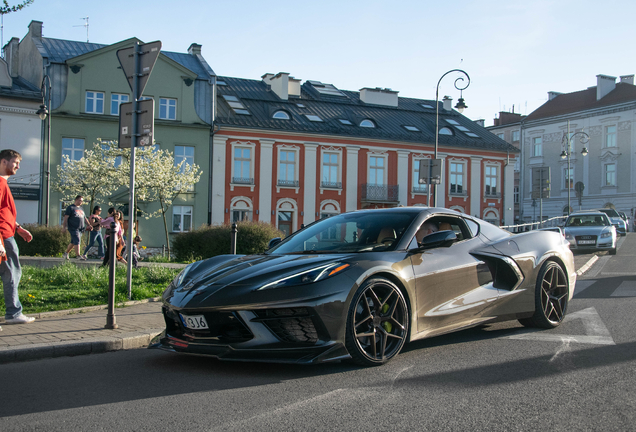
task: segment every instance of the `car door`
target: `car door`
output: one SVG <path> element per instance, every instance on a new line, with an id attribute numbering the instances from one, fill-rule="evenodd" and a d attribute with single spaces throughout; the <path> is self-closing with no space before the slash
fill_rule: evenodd
<path id="1" fill-rule="evenodd" d="M 482 311 L 498 297 L 497 290 L 492 287 L 492 278 L 489 268 L 485 262 L 471 255 L 471 251 L 484 247 L 484 243 L 480 238 L 472 235 L 463 219 L 456 217 L 430 218 L 428 221 L 449 223 L 459 238 L 451 245 L 422 250 L 414 249 L 411 256 L 415 280 L 418 332 L 434 333 L 439 330 L 468 325 L 473 321 L 478 320 Z"/>

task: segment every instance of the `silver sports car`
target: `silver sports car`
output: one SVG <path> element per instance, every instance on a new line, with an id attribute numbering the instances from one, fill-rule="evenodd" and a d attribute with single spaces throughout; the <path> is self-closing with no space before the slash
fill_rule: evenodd
<path id="1" fill-rule="evenodd" d="M 595 251 L 608 250 L 610 255 L 615 255 L 617 248 L 617 233 L 616 228 L 604 212 L 596 211 L 581 211 L 570 214 L 566 221 L 564 229 L 566 239 L 570 244 L 571 250 L 590 251 Z"/>
<path id="2" fill-rule="evenodd" d="M 239 360 L 311 363 L 349 359 L 366 366 L 384 364 L 399 353 L 405 343 L 486 323 L 516 319 L 526 326 L 555 327 L 563 320 L 576 280 L 572 254 L 563 236 L 556 232 L 536 231 L 513 235 L 482 220 L 444 208 L 401 207 L 389 209 L 365 210 L 342 214 L 319 220 L 283 240 L 275 239 L 267 252 L 250 256 L 218 256 L 189 265 L 176 277 L 163 294 L 163 312 L 167 329 L 150 346 L 174 352 L 207 355 L 225 360 Z"/>

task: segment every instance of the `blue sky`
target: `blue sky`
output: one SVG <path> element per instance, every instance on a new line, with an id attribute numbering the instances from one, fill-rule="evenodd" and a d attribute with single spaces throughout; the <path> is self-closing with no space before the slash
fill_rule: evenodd
<path id="1" fill-rule="evenodd" d="M 42 20 L 44 36 L 63 39 L 87 40 L 83 17 L 89 17 L 89 38 L 91 42 L 110 44 L 135 36 L 146 42 L 161 40 L 164 50 L 185 52 L 193 41 L 203 46 L 203 55 L 218 75 L 258 79 L 265 73 L 289 72 L 295 78 L 318 80 L 346 90 L 358 90 L 363 87 L 383 87 L 399 91 L 400 96 L 434 99 L 438 80 L 448 70 L 461 68 L 471 76 L 471 83 L 463 95 L 468 106 L 464 114 L 472 119 L 485 119 L 487 127 L 500 110 L 528 114 L 546 101 L 548 91 L 572 92 L 596 85 L 596 74 L 615 76 L 636 74 L 636 59 L 633 46 L 633 19 L 636 3 L 630 0 L 601 2 L 589 0 L 502 1 L 486 0 L 440 2 L 427 0 L 360 1 L 356 0 L 322 1 L 190 0 L 186 2 L 148 1 L 35 0 L 33 5 L 4 17 L 3 44 L 13 37 L 24 38 L 30 20 Z M 440 83 L 440 98 L 448 94 L 456 101 L 460 94 L 453 86 L 455 75 L 450 74 Z"/>

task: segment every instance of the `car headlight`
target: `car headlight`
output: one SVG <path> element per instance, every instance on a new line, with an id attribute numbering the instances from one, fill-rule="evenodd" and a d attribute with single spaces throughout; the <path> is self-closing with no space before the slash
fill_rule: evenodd
<path id="1" fill-rule="evenodd" d="M 258 290 L 277 288 L 288 286 L 301 285 L 317 282 L 326 279 L 350 268 L 350 264 L 339 262 L 331 263 L 290 275 L 282 277 L 266 284 L 257 289 Z"/>
<path id="2" fill-rule="evenodd" d="M 602 233 L 600 237 L 603 238 L 605 238 L 612 237 L 612 233 L 610 232 L 605 232 L 607 233 Z"/>
<path id="3" fill-rule="evenodd" d="M 188 273 L 192 267 L 192 263 L 191 265 L 186 266 L 174 279 L 172 283 L 175 288 L 179 287 Z"/>
<path id="4" fill-rule="evenodd" d="M 565 234 L 565 238 L 568 240 L 574 240 L 574 239 L 573 235 L 568 232 Z"/>

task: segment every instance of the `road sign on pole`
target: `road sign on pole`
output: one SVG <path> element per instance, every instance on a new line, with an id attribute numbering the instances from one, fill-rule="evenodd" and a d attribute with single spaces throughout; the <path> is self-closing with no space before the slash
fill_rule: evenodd
<path id="1" fill-rule="evenodd" d="M 138 101 L 138 105 L 136 123 L 138 130 L 136 146 L 147 146 L 153 144 L 154 132 L 154 99 L 145 99 L 147 100 Z M 133 102 L 129 102 L 120 104 L 119 129 L 119 148 L 131 148 L 131 144 L 133 135 L 133 108 Z"/>
<path id="2" fill-rule="evenodd" d="M 421 159 L 419 162 L 419 180 L 420 184 L 441 184 L 441 159 Z"/>
<path id="3" fill-rule="evenodd" d="M 532 198 L 537 199 L 550 198 L 550 167 L 537 167 L 532 169 Z"/>
<path id="4" fill-rule="evenodd" d="M 131 90 L 135 91 L 132 84 L 136 73 L 138 77 L 137 95 L 133 93 L 133 98 L 139 99 L 143 93 L 149 77 L 161 50 L 161 40 L 144 44 L 139 45 L 138 58 L 139 65 L 137 71 L 135 67 L 135 47 L 121 49 L 117 51 L 117 56 L 130 86 Z"/>

